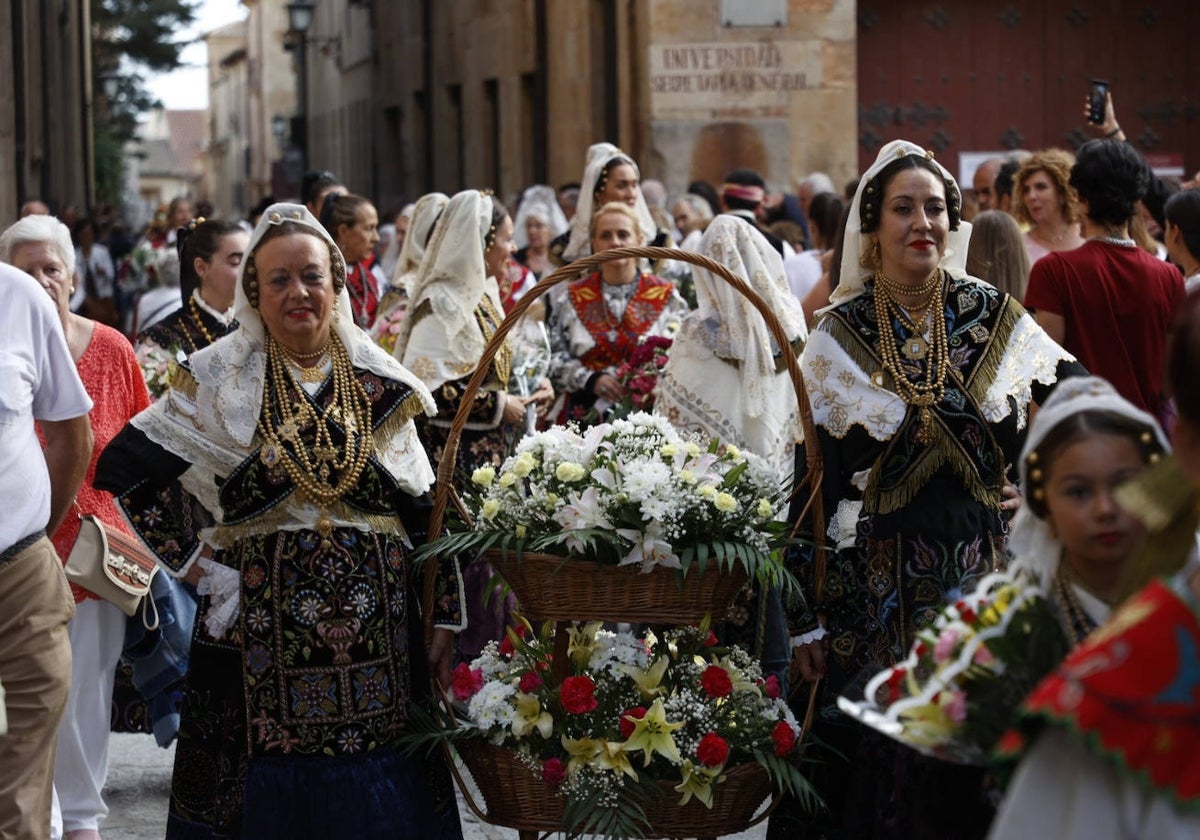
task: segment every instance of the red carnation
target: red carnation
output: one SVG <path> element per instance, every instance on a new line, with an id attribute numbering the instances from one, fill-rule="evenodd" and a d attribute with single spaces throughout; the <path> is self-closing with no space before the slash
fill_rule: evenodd
<path id="1" fill-rule="evenodd" d="M 595 684 L 588 676 L 573 676 L 564 678 L 561 686 L 560 697 L 563 708 L 570 714 L 583 714 L 593 710 L 599 705 L 594 695 Z"/>
<path id="2" fill-rule="evenodd" d="M 643 719 L 647 711 L 645 707 L 638 706 L 627 710 L 620 716 L 619 726 L 620 732 L 623 738 L 628 739 L 633 733 L 636 724 L 633 721 Z"/>
<path id="3" fill-rule="evenodd" d="M 711 665 L 706 668 L 701 677 L 702 688 L 712 697 L 717 698 L 728 696 L 733 690 L 732 681 L 727 671 L 719 665 Z"/>
<path id="4" fill-rule="evenodd" d="M 524 625 L 516 625 L 518 626 L 508 628 L 504 638 L 500 641 L 499 648 L 499 653 L 504 657 L 509 658 L 513 656 L 515 652 L 515 647 L 510 634 L 515 634 L 517 638 L 522 639 L 526 636 L 526 631 Z"/>
<path id="5" fill-rule="evenodd" d="M 467 663 L 460 663 L 454 670 L 452 674 L 452 688 L 455 699 L 460 700 L 467 700 L 482 688 L 484 681 L 481 669 L 471 669 Z"/>
<path id="6" fill-rule="evenodd" d="M 702 737 L 697 748 L 697 757 L 702 764 L 707 767 L 716 767 L 724 764 L 729 754 L 729 743 L 717 733 L 709 732 Z"/>
<path id="7" fill-rule="evenodd" d="M 771 738 L 774 744 L 775 754 L 780 757 L 786 756 L 794 749 L 796 742 L 796 738 L 795 733 L 791 726 L 785 721 L 779 721 L 775 726 L 771 734 Z"/>
<path id="8" fill-rule="evenodd" d="M 714 631 L 710 629 L 707 636 L 703 641 L 703 646 L 710 647 L 717 645 L 719 641 Z"/>
<path id="9" fill-rule="evenodd" d="M 531 693 L 541 687 L 544 683 L 543 679 L 535 671 L 527 671 L 520 677 L 519 686 L 519 690 L 523 693 Z"/>
<path id="10" fill-rule="evenodd" d="M 763 685 L 763 689 L 766 696 L 770 699 L 778 699 L 781 695 L 781 688 L 778 677 L 774 674 L 770 674 L 766 679 Z"/>
<path id="11" fill-rule="evenodd" d="M 542 764 L 542 780 L 555 787 L 559 787 L 565 779 L 567 774 L 567 767 L 561 759 L 555 757 L 547 760 Z"/>

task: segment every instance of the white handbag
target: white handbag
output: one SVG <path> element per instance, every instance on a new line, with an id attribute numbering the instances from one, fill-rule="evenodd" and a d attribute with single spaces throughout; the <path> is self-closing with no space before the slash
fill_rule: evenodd
<path id="1" fill-rule="evenodd" d="M 156 608 L 152 625 L 147 619 L 147 609 L 153 606 L 153 599 L 150 594 L 151 582 L 159 568 L 151 552 L 141 541 L 118 530 L 106 528 L 102 522 L 92 515 L 80 515 L 80 531 L 66 564 L 65 570 L 68 580 L 113 604 L 129 616 L 136 615 L 139 606 L 143 606 L 143 622 L 148 629 L 156 629 L 159 624 Z"/>

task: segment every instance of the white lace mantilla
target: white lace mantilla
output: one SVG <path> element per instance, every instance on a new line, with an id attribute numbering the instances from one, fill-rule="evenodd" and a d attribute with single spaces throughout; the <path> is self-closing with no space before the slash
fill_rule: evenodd
<path id="1" fill-rule="evenodd" d="M 830 334 L 819 328 L 810 335 L 802 357 L 802 366 L 815 424 L 824 428 L 835 438 L 844 438 L 854 424 L 860 424 L 875 440 L 886 441 L 898 430 L 908 407 L 897 394 L 877 385 L 871 380 L 869 372 L 863 371 Z"/>
<path id="2" fill-rule="evenodd" d="M 1018 430 L 1026 426 L 1029 405 L 1032 399 L 1032 385 L 1034 381 L 1047 385 L 1055 383 L 1058 364 L 1063 361 L 1075 361 L 1074 357 L 1051 339 L 1029 314 L 1025 312 L 1017 322 L 1007 343 L 996 374 L 980 406 L 983 417 L 990 423 L 1002 422 L 1016 406 Z"/>

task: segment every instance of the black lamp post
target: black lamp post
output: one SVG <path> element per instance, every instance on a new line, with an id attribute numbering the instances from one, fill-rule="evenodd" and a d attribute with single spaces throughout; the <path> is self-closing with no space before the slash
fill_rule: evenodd
<path id="1" fill-rule="evenodd" d="M 309 0 L 293 0 L 287 4 L 289 31 L 296 36 L 297 84 L 297 100 L 296 115 L 293 119 L 291 136 L 292 144 L 298 148 L 301 156 L 301 172 L 306 171 L 308 162 L 307 98 L 308 92 L 307 67 L 307 34 L 313 22 L 315 4 Z"/>

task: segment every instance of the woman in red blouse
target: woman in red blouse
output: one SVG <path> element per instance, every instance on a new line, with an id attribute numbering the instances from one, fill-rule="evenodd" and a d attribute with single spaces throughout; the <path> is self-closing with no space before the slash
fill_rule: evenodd
<path id="1" fill-rule="evenodd" d="M 76 510 L 51 537 L 58 553 L 65 563 L 80 530 L 79 515 L 95 514 L 107 527 L 130 533 L 109 494 L 92 487 L 98 454 L 134 415 L 149 405 L 149 396 L 129 341 L 116 330 L 69 311 L 76 255 L 66 225 L 49 216 L 28 216 L 0 234 L 0 260 L 27 272 L 41 283 L 58 307 L 69 349 L 94 405 L 89 415 L 95 442 L 86 476 L 76 498 Z M 114 678 L 125 635 L 126 617 L 117 607 L 72 584 L 77 612 L 68 627 L 72 653 L 71 689 L 59 731 L 54 778 L 65 839 L 99 838 L 98 825 L 108 812 L 101 795 L 107 773 L 108 741 Z"/>

